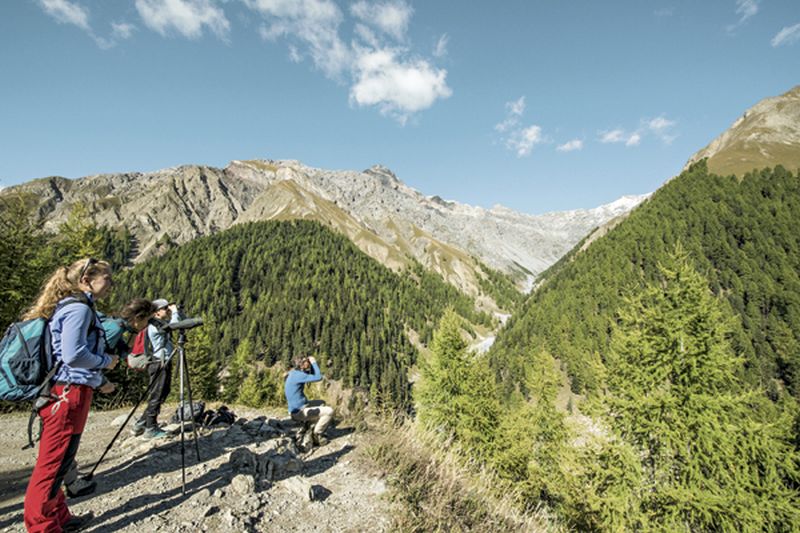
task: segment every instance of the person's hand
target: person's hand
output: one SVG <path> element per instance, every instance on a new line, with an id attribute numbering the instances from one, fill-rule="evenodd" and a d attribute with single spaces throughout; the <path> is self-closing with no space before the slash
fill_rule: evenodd
<path id="1" fill-rule="evenodd" d="M 172 313 L 176 313 L 178 311 L 178 307 L 177 304 L 173 303 L 171 304 L 169 304 L 168 308 Z"/>
<path id="2" fill-rule="evenodd" d="M 115 384 L 109 381 L 108 381 L 98 388 L 99 391 L 104 394 L 109 394 L 114 392 L 116 388 Z"/>
<path id="3" fill-rule="evenodd" d="M 107 366 L 104 368 L 107 370 L 113 370 L 117 365 L 119 361 L 119 356 L 115 355 L 111 355 L 111 360 Z"/>
<path id="4" fill-rule="evenodd" d="M 316 359 L 312 356 L 310 356 L 309 355 L 308 360 L 310 364 L 314 364 L 316 363 Z"/>

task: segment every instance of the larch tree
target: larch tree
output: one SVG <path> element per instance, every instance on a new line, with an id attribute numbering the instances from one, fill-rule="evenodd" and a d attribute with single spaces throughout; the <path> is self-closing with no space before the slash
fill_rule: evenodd
<path id="1" fill-rule="evenodd" d="M 607 403 L 611 426 L 640 452 L 644 481 L 638 492 L 642 521 L 637 528 L 678 531 L 786 531 L 800 523 L 797 488 L 799 460 L 781 415 L 761 391 L 746 387 L 741 379 L 743 362 L 732 350 L 730 340 L 731 314 L 711 293 L 706 280 L 692 267 L 688 254 L 679 246 L 660 267 L 661 279 L 630 299 L 619 313 L 619 323 L 614 327 L 609 365 L 609 384 L 612 392 Z"/>

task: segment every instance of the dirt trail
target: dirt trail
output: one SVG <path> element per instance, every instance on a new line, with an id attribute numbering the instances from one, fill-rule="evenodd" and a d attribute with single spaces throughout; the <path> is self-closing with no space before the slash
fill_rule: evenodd
<path id="1" fill-rule="evenodd" d="M 155 442 L 132 436 L 126 428 L 95 475 L 98 486 L 95 494 L 67 501 L 75 515 L 92 510 L 96 517 L 86 531 L 186 532 L 291 531 L 379 532 L 390 530 L 392 507 L 385 496 L 386 484 L 363 450 L 371 435 L 340 426 L 330 429 L 330 442 L 306 457 L 298 452 L 291 438 L 292 425 L 283 412 L 234 409 L 240 417 L 236 424 L 201 431 L 198 443 L 202 461 L 197 461 L 190 430 L 186 435 L 186 496 L 181 493 L 181 455 L 180 436 Z M 0 531 L 22 532 L 23 497 L 37 451 L 19 449 L 26 441 L 27 414 L 0 415 Z M 91 412 L 78 455 L 81 472 L 87 472 L 105 449 L 127 410 Z M 317 496 L 312 502 L 307 495 L 312 485 Z M 166 407 L 161 413 L 173 413 L 176 406 Z"/>

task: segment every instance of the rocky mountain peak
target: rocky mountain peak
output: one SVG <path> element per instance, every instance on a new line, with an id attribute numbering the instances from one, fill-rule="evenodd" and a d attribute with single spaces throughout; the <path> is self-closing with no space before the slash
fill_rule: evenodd
<path id="1" fill-rule="evenodd" d="M 732 124 L 730 128 L 690 158 L 685 168 L 703 158 L 708 158 L 709 171 L 722 175 L 734 174 L 740 176 L 752 170 L 781 164 L 790 169 L 800 168 L 800 85 L 782 95 L 762 100 L 748 110 Z"/>

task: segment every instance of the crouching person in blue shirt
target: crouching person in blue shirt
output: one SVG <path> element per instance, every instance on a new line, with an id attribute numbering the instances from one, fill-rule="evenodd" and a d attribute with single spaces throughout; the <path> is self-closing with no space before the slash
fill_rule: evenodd
<path id="1" fill-rule="evenodd" d="M 287 401 L 288 409 L 292 419 L 299 422 L 316 422 L 310 436 L 307 432 L 301 445 L 307 450 L 315 445 L 319 446 L 327 444 L 328 440 L 324 433 L 332 420 L 334 412 L 333 408 L 325 405 L 324 401 L 320 400 L 309 401 L 304 394 L 304 387 L 306 383 L 318 382 L 323 378 L 318 365 L 314 357 L 297 356 L 293 361 L 293 367 L 287 374 L 285 384 L 285 394 Z"/>

